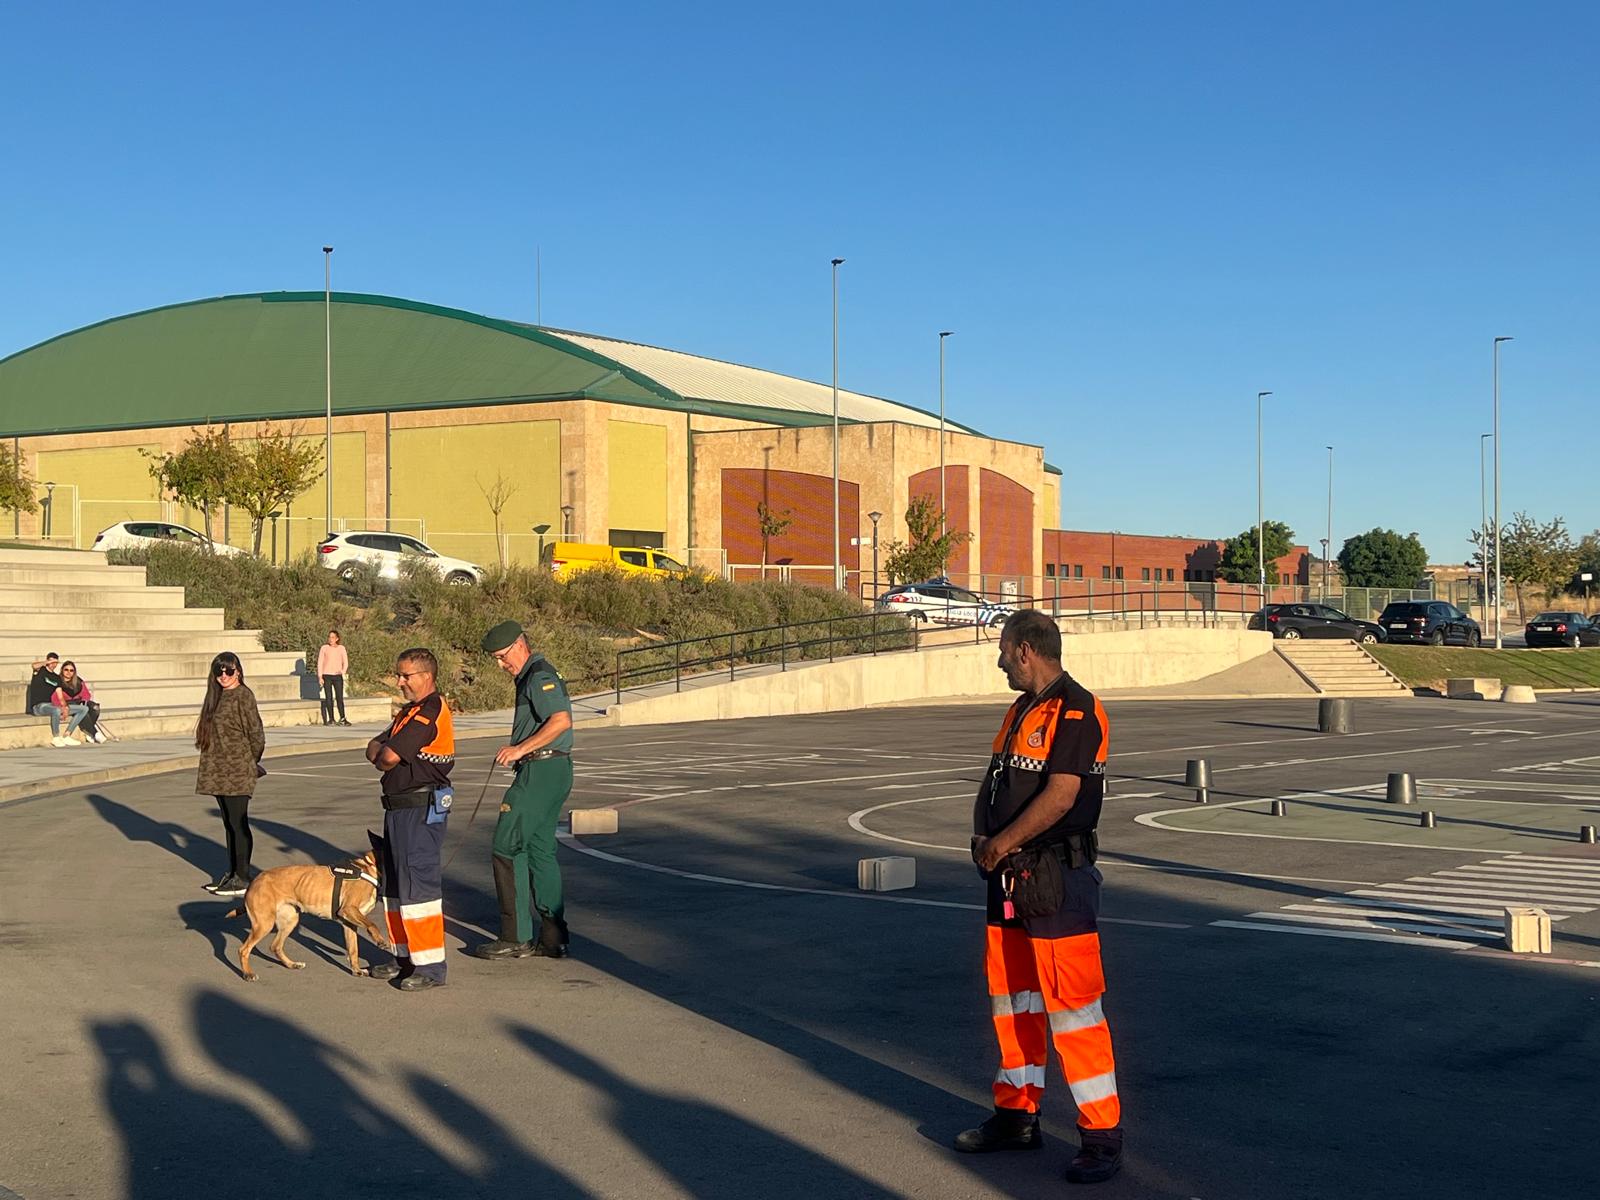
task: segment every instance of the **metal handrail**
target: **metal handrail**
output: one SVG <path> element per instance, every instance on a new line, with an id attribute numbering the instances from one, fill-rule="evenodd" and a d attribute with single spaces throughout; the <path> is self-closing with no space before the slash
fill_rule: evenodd
<path id="1" fill-rule="evenodd" d="M 826 645 L 826 660 L 897 649 L 921 650 L 921 624 L 900 615 L 874 610 L 866 613 L 828 616 L 628 648 L 617 652 L 612 689 L 619 704 L 626 689 L 652 685 L 672 679 L 675 692 L 681 692 L 684 676 L 708 674 L 726 662 L 729 680 L 735 679 L 741 660 L 747 665 L 770 665 L 770 657 L 776 653 L 780 670 L 786 671 L 792 656 L 802 661 L 811 656 L 805 652 Z M 625 660 L 651 654 L 663 659 L 669 650 L 672 662 L 654 661 L 642 666 L 625 667 Z M 712 646 L 715 652 L 684 657 L 685 647 Z M 813 630 L 819 627 L 825 628 L 826 635 L 789 637 L 791 631 Z M 777 634 L 776 642 L 752 646 L 749 639 Z M 864 641 L 865 647 L 841 656 L 840 647 Z M 626 681 L 650 677 L 648 683 L 631 684 Z M 865 633 L 857 630 L 861 622 L 869 625 Z M 902 642 L 883 646 L 885 640 Z M 910 634 L 909 645 L 902 644 Z"/>

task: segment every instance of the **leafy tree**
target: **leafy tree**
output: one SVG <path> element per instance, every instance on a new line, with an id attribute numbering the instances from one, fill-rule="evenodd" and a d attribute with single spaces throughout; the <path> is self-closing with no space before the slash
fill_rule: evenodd
<path id="1" fill-rule="evenodd" d="M 1415 589 L 1426 570 L 1428 558 L 1426 551 L 1415 534 L 1401 535 L 1395 531 L 1375 528 L 1346 540 L 1337 558 L 1347 587 Z"/>
<path id="2" fill-rule="evenodd" d="M 940 528 L 946 524 L 945 514 L 931 497 L 919 496 L 912 499 L 905 512 L 909 541 L 891 540 L 884 548 L 884 570 L 891 584 L 921 581 L 942 576 L 954 551 L 971 540 L 973 536 L 971 532 Z"/>
<path id="3" fill-rule="evenodd" d="M 785 509 L 781 515 L 776 513 L 763 501 L 759 501 L 756 508 L 762 545 L 762 575 L 764 579 L 768 558 L 769 544 L 771 539 L 781 536 L 792 523 L 792 509 Z"/>
<path id="4" fill-rule="evenodd" d="M 1258 541 L 1256 526 L 1251 527 L 1225 542 L 1217 572 L 1223 580 L 1235 583 L 1255 583 L 1259 580 Z M 1293 546 L 1294 532 L 1283 522 L 1267 520 L 1262 527 L 1266 564 L 1270 569 L 1276 561 L 1289 553 Z M 1268 583 L 1277 583 L 1275 573 L 1269 569 Z"/>
<path id="5" fill-rule="evenodd" d="M 474 477 L 493 516 L 496 546 L 500 567 L 504 569 L 506 564 L 504 543 L 501 535 L 503 510 L 519 490 L 519 485 L 513 480 L 507 480 L 502 472 L 498 472 L 494 483 L 486 487 Z"/>
<path id="6" fill-rule="evenodd" d="M 1586 572 L 1595 578 L 1589 582 L 1588 587 L 1592 589 L 1600 582 L 1600 529 L 1581 537 L 1576 547 L 1577 561 L 1572 577 L 1566 590 L 1576 595 L 1584 595 L 1585 583 L 1578 577 Z"/>
<path id="7" fill-rule="evenodd" d="M 302 440 L 296 429 L 272 431 L 263 426 L 252 444 L 238 450 L 238 458 L 229 475 L 225 498 L 251 517 L 253 554 L 260 555 L 264 521 L 275 511 L 279 510 L 307 491 L 321 475 L 323 452 L 320 442 Z"/>
<path id="8" fill-rule="evenodd" d="M 18 455 L 13 453 L 11 446 L 0 443 L 0 510 L 21 513 L 37 512 L 38 504 L 34 494 L 35 484 Z"/>
<path id="9" fill-rule="evenodd" d="M 167 454 L 145 450 L 140 451 L 149 461 L 149 472 L 161 489 L 177 501 L 202 512 L 207 552 L 213 552 L 212 525 L 214 508 L 226 499 L 230 479 L 238 467 L 240 453 L 223 431 L 209 428 L 196 431 L 177 452 Z"/>
<path id="10" fill-rule="evenodd" d="M 1526 611 L 1525 590 L 1538 590 L 1548 599 L 1565 589 L 1575 573 L 1579 557 L 1579 548 L 1572 540 L 1560 516 L 1542 525 L 1522 511 L 1501 532 L 1501 576 L 1515 589 L 1519 611 Z"/>

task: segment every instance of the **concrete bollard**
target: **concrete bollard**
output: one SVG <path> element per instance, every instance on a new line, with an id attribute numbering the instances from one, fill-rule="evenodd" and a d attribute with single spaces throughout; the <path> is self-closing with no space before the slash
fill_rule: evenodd
<path id="1" fill-rule="evenodd" d="M 1424 810 L 1419 815 L 1419 826 L 1423 828 L 1432 829 L 1436 827 L 1435 814 L 1431 811 Z"/>
<path id="2" fill-rule="evenodd" d="M 1186 760 L 1185 786 L 1195 790 L 1195 801 L 1200 804 L 1208 804 L 1208 791 L 1211 785 L 1211 777 L 1208 759 Z"/>
<path id="3" fill-rule="evenodd" d="M 1578 833 L 1578 839 L 1581 843 L 1588 844 L 1596 844 L 1596 827 L 1591 825 L 1580 826 Z"/>
<path id="4" fill-rule="evenodd" d="M 569 831 L 573 836 L 588 835 L 616 834 L 619 828 L 618 812 L 614 809 L 602 808 L 598 809 L 574 809 L 569 812 Z"/>
<path id="5" fill-rule="evenodd" d="M 1282 817 L 1286 816 L 1286 803 L 1281 799 L 1276 799 L 1271 802 L 1271 815 L 1275 817 Z"/>
<path id="6" fill-rule="evenodd" d="M 858 860 L 858 890 L 881 892 L 914 888 L 916 880 L 916 861 L 913 857 L 891 856 Z"/>
<path id="7" fill-rule="evenodd" d="M 1348 734 L 1352 731 L 1353 709 L 1353 700 L 1346 698 L 1324 698 L 1319 700 L 1318 711 L 1319 732 L 1326 734 Z"/>
<path id="8" fill-rule="evenodd" d="M 1537 698 L 1533 688 L 1528 685 L 1508 685 L 1502 690 L 1501 701 L 1505 703 L 1531 704 L 1536 702 Z"/>
<path id="9" fill-rule="evenodd" d="M 1415 803 L 1417 797 L 1413 777 L 1408 773 L 1389 773 L 1387 777 L 1387 800 L 1392 803 L 1406 805 Z"/>
<path id="10" fill-rule="evenodd" d="M 1507 907 L 1504 911 L 1506 945 L 1509 950 L 1518 953 L 1550 953 L 1552 948 L 1551 920 L 1548 914 L 1539 907 Z"/>

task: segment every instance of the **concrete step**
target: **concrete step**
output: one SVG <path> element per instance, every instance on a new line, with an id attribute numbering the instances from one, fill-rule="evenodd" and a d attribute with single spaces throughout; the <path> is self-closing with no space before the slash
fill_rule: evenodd
<path id="1" fill-rule="evenodd" d="M 198 706 L 184 705 L 179 707 L 160 707 L 104 712 L 103 719 L 108 732 L 117 739 L 129 741 L 145 738 L 188 735 L 193 732 Z M 50 746 L 50 725 L 48 717 L 0 716 L 0 750 Z M 268 729 L 320 724 L 320 706 L 315 701 L 260 701 L 259 707 L 264 724 Z M 361 723 L 387 720 L 393 710 L 389 698 L 346 699 L 347 715 L 352 722 Z M 82 769 L 81 762 L 90 761 L 96 747 L 90 745 L 62 751 L 74 756 L 70 761 L 74 769 Z"/>
<path id="2" fill-rule="evenodd" d="M 0 584 L 13 585 L 57 585 L 77 587 L 116 586 L 142 586 L 146 577 L 146 568 L 142 566 L 85 566 L 30 564 L 25 563 L 8 565 L 0 562 Z"/>
<path id="3" fill-rule="evenodd" d="M 152 631 L 166 632 L 185 631 L 219 631 L 223 629 L 224 610 L 220 608 L 181 608 L 166 610 L 111 608 L 95 610 L 78 609 L 26 608 L 0 611 L 0 626 L 11 632 L 38 631 L 56 638 L 77 631 L 113 631 L 124 634 Z"/>
<path id="4" fill-rule="evenodd" d="M 192 705 L 197 711 L 204 699 L 208 682 L 203 672 L 197 676 L 108 680 L 84 666 L 83 671 L 96 700 L 105 710 Z M 260 675 L 251 673 L 246 666 L 246 676 L 258 700 L 313 700 L 318 698 L 316 681 L 310 678 L 289 674 Z M 24 710 L 28 684 L 19 682 L 0 682 L 0 713 L 20 714 Z"/>
<path id="5" fill-rule="evenodd" d="M 0 548 L 0 566 L 37 564 L 67 566 L 84 565 L 106 565 L 106 560 L 104 552 L 41 548 L 29 549 Z"/>
<path id="6" fill-rule="evenodd" d="M 60 637 L 58 631 L 13 632 L 8 626 L 0 625 L 0 657 L 27 657 L 30 662 L 41 653 L 53 650 L 70 659 L 92 661 L 111 656 L 157 656 L 201 652 L 210 656 L 226 649 L 239 654 L 259 653 L 263 650 L 260 631 L 247 630 L 161 631 L 114 632 L 99 629 L 76 631 Z"/>
<path id="7" fill-rule="evenodd" d="M 28 585 L 0 582 L 0 621 L 4 620 L 4 612 L 15 609 L 40 608 L 61 610 L 68 609 L 139 609 L 182 610 L 184 606 L 184 589 L 180 587 L 129 586 L 120 582 L 113 586 L 76 587 L 69 584 L 46 584 Z"/>
<path id="8" fill-rule="evenodd" d="M 1322 694 L 1388 696 L 1411 696 L 1411 690 L 1399 682 L 1375 659 L 1357 644 L 1350 642 L 1307 642 L 1303 640 L 1280 641 L 1274 644 L 1278 654 L 1288 662 Z"/>
<path id="9" fill-rule="evenodd" d="M 82 656 L 75 660 L 93 685 L 127 680 L 204 678 L 213 657 L 213 652 L 192 649 L 188 652 L 165 655 L 133 654 L 111 654 L 90 659 Z M 248 678 L 253 684 L 256 678 L 297 675 L 303 670 L 305 656 L 297 653 L 253 651 L 239 654 Z M 0 656 L 0 681 L 10 682 L 30 680 L 36 654 Z"/>

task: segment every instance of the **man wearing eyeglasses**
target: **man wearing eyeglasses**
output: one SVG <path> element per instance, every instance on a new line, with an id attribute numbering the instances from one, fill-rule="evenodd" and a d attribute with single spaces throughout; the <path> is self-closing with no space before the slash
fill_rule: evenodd
<path id="1" fill-rule="evenodd" d="M 390 728 L 370 741 L 366 756 L 383 775 L 384 838 L 373 839 L 380 861 L 387 927 L 394 950 L 394 962 L 372 966 L 370 974 L 408 992 L 443 986 L 446 980 L 441 880 L 441 856 L 451 796 L 449 775 L 455 761 L 452 713 L 436 689 L 438 663 L 431 650 L 416 648 L 402 652 L 395 666 L 399 687 L 407 703 L 394 718 Z"/>
<path id="2" fill-rule="evenodd" d="M 561 958 L 567 955 L 569 936 L 564 916 L 563 884 L 556 855 L 556 824 L 572 785 L 572 707 L 562 677 L 543 656 L 532 651 L 522 628 L 514 621 L 505 621 L 488 631 L 481 645 L 516 682 L 516 704 L 511 743 L 497 751 L 496 764 L 516 768 L 516 779 L 505 792 L 493 840 L 492 865 L 500 912 L 500 937 L 468 951 L 478 957 L 493 960 L 539 957 Z M 533 912 L 540 917 L 538 939 L 533 938 Z"/>

